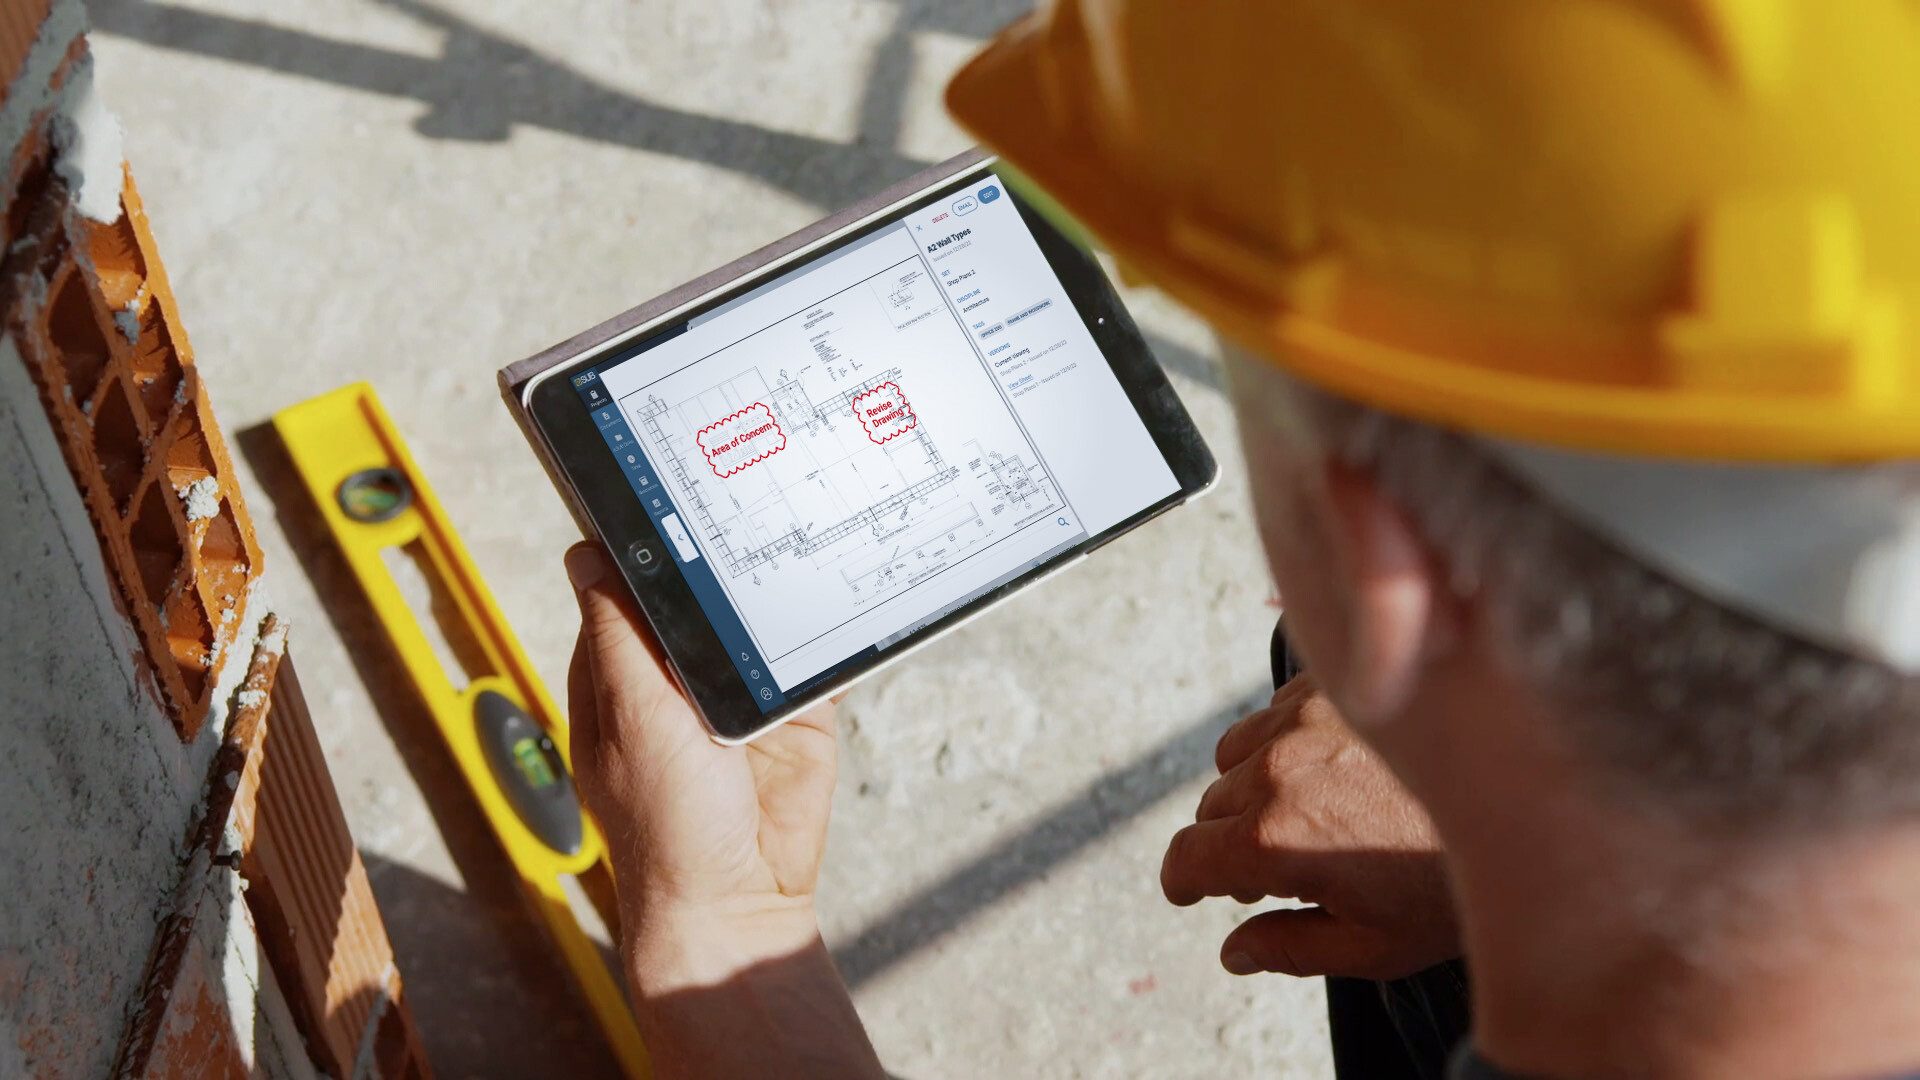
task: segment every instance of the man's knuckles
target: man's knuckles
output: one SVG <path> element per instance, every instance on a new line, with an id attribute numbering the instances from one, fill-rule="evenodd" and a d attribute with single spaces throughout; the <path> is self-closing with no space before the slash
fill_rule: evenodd
<path id="1" fill-rule="evenodd" d="M 1240 811 L 1240 802 L 1234 789 L 1235 774 L 1231 773 L 1216 780 L 1204 791 L 1196 809 L 1195 823 L 1204 822 L 1234 815 Z"/>
<path id="2" fill-rule="evenodd" d="M 1275 723 L 1274 710 L 1269 708 L 1260 710 L 1241 719 L 1226 730 L 1216 745 L 1214 758 L 1217 772 L 1224 774 L 1236 767 L 1266 742 Z"/>

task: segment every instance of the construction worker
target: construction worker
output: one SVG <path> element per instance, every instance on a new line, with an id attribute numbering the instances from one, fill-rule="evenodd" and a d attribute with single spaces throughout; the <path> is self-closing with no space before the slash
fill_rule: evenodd
<path id="1" fill-rule="evenodd" d="M 1170 899 L 1298 897 L 1317 908 L 1255 915 L 1224 942 L 1227 970 L 1399 978 L 1464 952 L 1472 974 L 1473 1032 L 1453 1050 L 1453 1076 L 1889 1076 L 1920 1069 L 1920 372 L 1920 43 L 1920 7 L 1909 0 L 1219 0 L 1057 0 L 1003 34 L 952 85 L 954 113 L 1028 180 L 1028 193 L 1105 245 L 1125 270 L 1193 307 L 1220 330 L 1265 543 L 1310 680 L 1296 680 L 1220 740 L 1221 775 L 1167 851 L 1162 883 Z M 834 773 L 831 719 L 819 716 L 743 750 L 714 747 L 668 684 L 597 551 L 569 553 L 585 619 L 573 687 L 579 778 L 616 851 L 637 1014 L 662 1075 L 882 1075 L 816 930 L 811 901 Z M 1376 1030 L 1376 1076 L 1434 1069 L 1432 1053 L 1391 1024 Z"/>

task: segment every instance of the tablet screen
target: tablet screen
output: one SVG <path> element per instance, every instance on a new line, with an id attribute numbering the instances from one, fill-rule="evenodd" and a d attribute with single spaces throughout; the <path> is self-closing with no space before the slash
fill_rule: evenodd
<path id="1" fill-rule="evenodd" d="M 972 599 L 1021 577 L 1177 492 L 1178 482 L 999 178 L 988 174 L 635 346 L 571 381 L 762 711 L 888 649 Z"/>

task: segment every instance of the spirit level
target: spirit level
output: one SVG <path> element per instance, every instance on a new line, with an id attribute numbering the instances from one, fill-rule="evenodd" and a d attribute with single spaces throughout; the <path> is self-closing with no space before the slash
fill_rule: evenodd
<path id="1" fill-rule="evenodd" d="M 600 833 L 584 815 L 571 781 L 566 721 L 548 695 L 480 577 L 477 569 L 369 384 L 352 384 L 277 413 L 273 421 L 292 462 L 515 870 L 524 894 L 558 946 L 626 1075 L 647 1077 L 647 1059 L 624 994 L 595 942 L 582 930 L 563 886 L 563 878 L 574 875 L 608 927 L 617 929 L 611 874 Z M 441 620 L 457 619 L 461 625 L 440 628 L 471 644 L 460 666 L 472 676 L 463 687 L 455 683 L 387 564 L 386 552 L 406 548 L 450 601 Z"/>

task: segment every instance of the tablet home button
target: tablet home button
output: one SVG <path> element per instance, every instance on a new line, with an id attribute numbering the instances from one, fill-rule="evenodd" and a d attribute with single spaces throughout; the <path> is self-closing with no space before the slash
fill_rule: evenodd
<path id="1" fill-rule="evenodd" d="M 635 564 L 640 570 L 650 573 L 657 571 L 660 561 L 656 553 L 643 543 L 634 543 L 629 550 L 630 556 Z"/>

